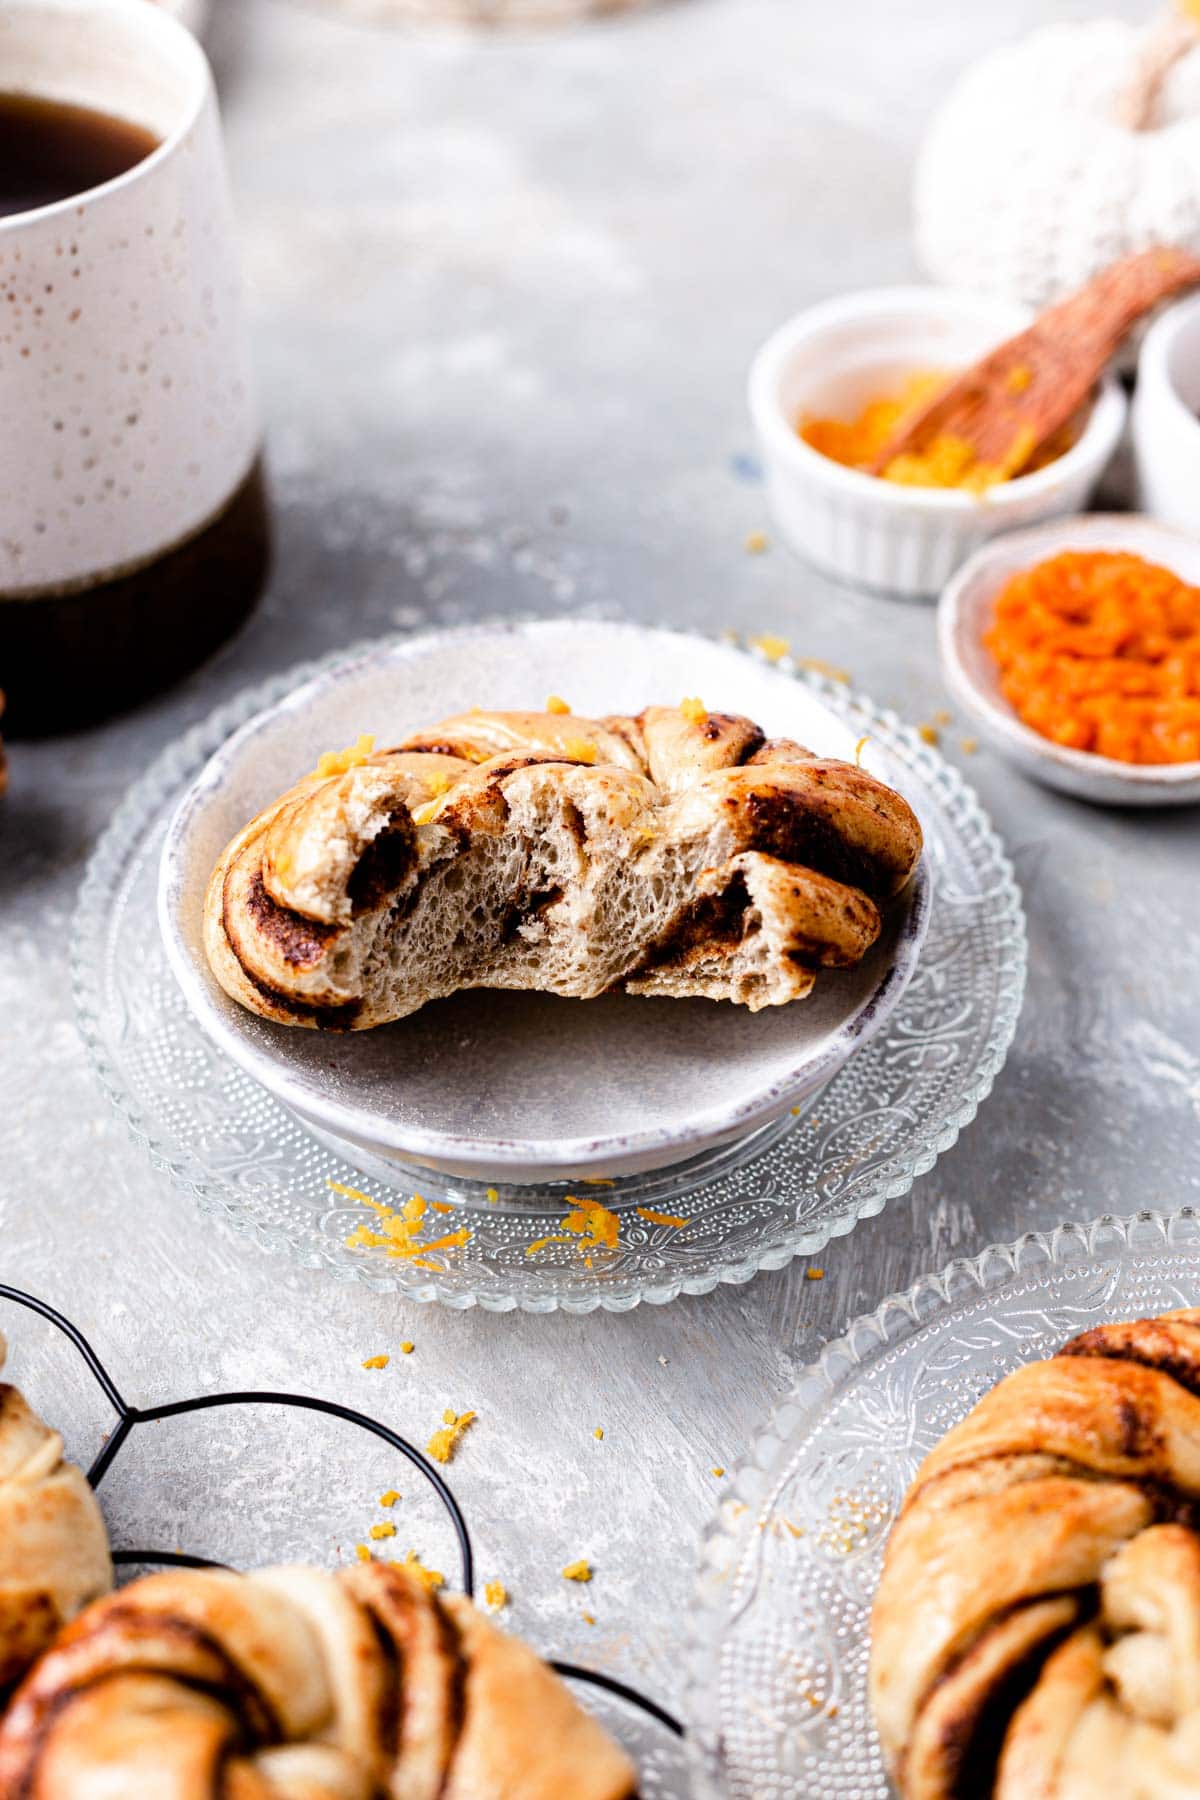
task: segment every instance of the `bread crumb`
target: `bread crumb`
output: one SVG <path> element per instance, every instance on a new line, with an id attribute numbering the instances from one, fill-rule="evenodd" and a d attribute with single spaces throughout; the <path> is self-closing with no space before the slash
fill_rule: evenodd
<path id="1" fill-rule="evenodd" d="M 756 649 L 769 661 L 773 663 L 778 662 L 790 654 L 790 641 L 784 637 L 772 634 L 759 634 L 749 638 L 748 643 Z"/>
<path id="2" fill-rule="evenodd" d="M 402 1497 L 397 1490 L 389 1489 L 382 1494 L 379 1498 L 379 1505 L 386 1507 L 391 1507 Z"/>
<path id="3" fill-rule="evenodd" d="M 677 1215 L 668 1214 L 644 1207 L 636 1207 L 637 1216 L 649 1223 L 675 1227 L 684 1227 L 690 1223 L 690 1219 Z"/>
<path id="4" fill-rule="evenodd" d="M 602 1427 L 597 1426 L 594 1430 L 593 1435 L 597 1441 L 603 1440 L 605 1433 Z"/>
<path id="5" fill-rule="evenodd" d="M 494 1611 L 500 1610 L 508 1604 L 509 1596 L 503 1584 L 498 1579 L 486 1583 L 484 1591 L 485 1600 L 490 1609 Z"/>
<path id="6" fill-rule="evenodd" d="M 566 701 L 556 694 L 551 694 L 546 701 L 545 709 L 548 713 L 568 716 L 571 712 L 571 707 Z"/>
<path id="7" fill-rule="evenodd" d="M 447 1407 L 443 1415 L 443 1427 L 434 1433 L 426 1446 L 427 1452 L 435 1461 L 445 1464 L 450 1462 L 464 1433 L 477 1417 L 473 1410 L 459 1415 Z"/>
<path id="8" fill-rule="evenodd" d="M 977 738 L 969 736 L 961 738 L 960 747 L 963 754 L 972 755 L 978 751 L 979 746 Z"/>
<path id="9" fill-rule="evenodd" d="M 562 1570 L 562 1575 L 564 1579 L 575 1582 L 584 1583 L 590 1582 L 592 1578 L 592 1572 L 588 1559 L 582 1558 L 565 1566 Z"/>
<path id="10" fill-rule="evenodd" d="M 917 726 L 917 734 L 921 741 L 930 746 L 937 746 L 940 741 L 940 734 L 937 727 L 930 723 L 922 723 Z"/>
<path id="11" fill-rule="evenodd" d="M 361 1365 L 363 1369 L 372 1370 L 387 1368 L 390 1358 L 386 1353 L 366 1358 Z"/>
<path id="12" fill-rule="evenodd" d="M 657 1359 L 660 1365 L 664 1366 L 668 1366 L 668 1360 L 665 1356 L 661 1355 Z"/>
<path id="13" fill-rule="evenodd" d="M 824 1279 L 824 1272 L 823 1268 L 816 1268 L 810 1267 L 805 1272 L 805 1279 L 812 1281 L 818 1281 Z"/>
<path id="14" fill-rule="evenodd" d="M 389 1521 L 372 1524 L 369 1529 L 369 1537 L 373 1540 L 377 1541 L 396 1536 L 396 1525 Z"/>
<path id="15" fill-rule="evenodd" d="M 708 711 L 699 697 L 683 698 L 678 709 L 686 721 L 697 726 L 704 724 L 708 716 Z"/>
<path id="16" fill-rule="evenodd" d="M 769 548 L 769 539 L 766 533 L 760 529 L 749 532 L 745 539 L 745 550 L 751 554 L 761 554 Z"/>

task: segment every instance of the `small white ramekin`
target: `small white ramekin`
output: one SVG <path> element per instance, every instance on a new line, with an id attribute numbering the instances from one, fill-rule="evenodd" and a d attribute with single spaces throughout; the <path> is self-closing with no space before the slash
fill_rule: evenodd
<path id="1" fill-rule="evenodd" d="M 1132 425 L 1137 501 L 1140 510 L 1180 530 L 1200 533 L 1200 296 L 1193 296 L 1166 311 L 1149 329 L 1140 352 Z"/>
<path id="2" fill-rule="evenodd" d="M 1125 417 L 1125 397 L 1115 379 L 1106 375 L 1081 435 L 1071 449 L 1041 470 L 998 485 L 982 494 L 901 486 L 843 467 L 801 440 L 796 425 L 803 416 L 850 416 L 918 369 L 959 369 L 1030 322 L 1030 312 L 1008 302 L 960 291 L 915 286 L 871 290 L 825 302 L 794 317 L 769 339 L 756 356 L 749 378 L 749 405 L 762 450 L 771 507 L 781 532 L 805 558 L 845 581 L 902 596 L 933 597 L 967 557 L 997 533 L 1083 510 L 1119 440 Z"/>

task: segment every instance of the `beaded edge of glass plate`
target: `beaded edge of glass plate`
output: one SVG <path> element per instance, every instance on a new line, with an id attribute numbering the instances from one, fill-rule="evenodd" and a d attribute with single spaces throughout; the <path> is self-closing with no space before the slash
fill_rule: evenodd
<path id="1" fill-rule="evenodd" d="M 1119 1262 L 1171 1252 L 1200 1254 L 1200 1210 L 1188 1207 L 1171 1212 L 1147 1210 L 1123 1217 L 1107 1214 L 1085 1224 L 1062 1224 L 1049 1233 L 1029 1232 L 1011 1243 L 991 1245 L 973 1259 L 955 1258 L 940 1273 L 923 1276 L 907 1290 L 887 1297 L 874 1311 L 860 1316 L 801 1373 L 788 1396 L 779 1403 L 735 1469 L 716 1515 L 701 1537 L 699 1571 L 685 1630 L 683 1712 L 695 1800 L 729 1800 L 722 1746 L 722 1661 L 726 1632 L 739 1622 L 755 1597 L 755 1588 L 731 1601 L 751 1534 L 774 1512 L 774 1499 L 793 1474 L 795 1448 L 819 1425 L 820 1417 L 860 1368 L 919 1335 L 931 1323 L 967 1303 L 997 1292 L 1016 1281 L 1088 1264 Z M 793 1779 L 791 1770 L 771 1771 L 781 1782 Z"/>
<path id="2" fill-rule="evenodd" d="M 310 1243 L 252 1216 L 247 1198 L 190 1167 L 188 1155 L 164 1141 L 155 1120 L 145 1117 L 114 1067 L 103 1039 L 96 985 L 104 957 L 104 903 L 150 822 L 234 730 L 312 676 L 374 650 L 410 640 L 408 633 L 350 646 L 271 677 L 225 702 L 168 747 L 126 794 L 90 858 L 77 901 L 71 937 L 71 975 L 79 1028 L 101 1086 L 134 1139 L 146 1149 L 152 1162 L 200 1205 L 269 1252 L 291 1254 L 310 1267 L 419 1301 L 500 1311 L 628 1311 L 641 1302 L 664 1305 L 684 1293 L 703 1294 L 723 1283 L 742 1284 L 762 1269 L 779 1269 L 798 1256 L 813 1254 L 907 1191 L 956 1140 L 988 1094 L 1011 1044 L 1024 991 L 1026 952 L 1024 913 L 1011 864 L 978 798 L 959 773 L 890 710 L 880 709 L 845 686 L 786 657 L 775 658 L 725 642 L 725 647 L 774 666 L 810 688 L 858 733 L 876 737 L 908 761 L 988 876 L 980 897 L 990 904 L 1004 933 L 990 1032 L 967 1085 L 944 1116 L 929 1121 L 919 1141 L 892 1153 L 872 1169 L 846 1205 L 797 1226 L 786 1241 L 769 1242 L 689 1276 L 686 1265 L 666 1279 L 644 1277 L 624 1288 L 518 1294 L 418 1278 L 412 1265 L 384 1270 L 376 1259 Z"/>

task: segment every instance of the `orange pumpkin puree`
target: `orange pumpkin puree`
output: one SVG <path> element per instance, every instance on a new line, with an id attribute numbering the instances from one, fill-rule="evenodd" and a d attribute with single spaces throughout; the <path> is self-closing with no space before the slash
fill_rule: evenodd
<path id="1" fill-rule="evenodd" d="M 949 379 L 946 371 L 918 370 L 908 376 L 896 391 L 873 399 L 851 420 L 802 416 L 797 426 L 799 437 L 834 462 L 868 473 L 893 434 L 922 411 Z M 884 468 L 881 478 L 902 485 L 942 489 L 957 488 L 977 493 L 1000 482 L 1045 466 L 1070 447 L 1076 435 L 1074 429 L 1061 433 L 1031 457 L 1031 433 L 1017 429 L 1012 446 L 1001 465 L 979 462 L 969 441 L 948 433 L 939 435 L 922 450 L 895 456 Z"/>
<path id="2" fill-rule="evenodd" d="M 1055 743 L 1130 763 L 1174 763 L 1200 759 L 1200 588 L 1190 586 L 1171 571 L 1127 552 L 1064 552 L 1010 578 L 996 599 L 993 623 L 983 639 L 1000 667 L 1002 692 L 1024 722 Z"/>

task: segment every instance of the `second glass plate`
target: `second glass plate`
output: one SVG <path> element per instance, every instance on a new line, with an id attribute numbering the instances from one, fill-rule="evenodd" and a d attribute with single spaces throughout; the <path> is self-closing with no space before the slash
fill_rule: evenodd
<path id="1" fill-rule="evenodd" d="M 95 851 L 82 887 L 72 937 L 73 980 L 79 1024 L 103 1086 L 135 1138 L 184 1191 L 259 1245 L 379 1289 L 460 1308 L 619 1311 L 703 1292 L 814 1252 L 908 1190 L 976 1114 L 1008 1052 L 1025 984 L 1025 928 L 1019 893 L 1001 844 L 969 786 L 917 733 L 836 682 L 792 669 L 860 734 L 882 743 L 906 770 L 906 790 L 921 814 L 934 875 L 932 915 L 917 971 L 890 1021 L 785 1128 L 767 1127 L 760 1152 L 710 1170 L 668 1171 L 643 1210 L 623 1208 L 618 1242 L 584 1250 L 574 1239 L 529 1249 L 554 1232 L 546 1217 L 562 1197 L 498 1190 L 494 1206 L 425 1223 L 420 1261 L 391 1259 L 383 1248 L 351 1248 L 345 1239 L 376 1216 L 344 1189 L 357 1190 L 395 1207 L 403 1197 L 378 1170 L 349 1163 L 215 1049 L 189 1014 L 167 964 L 155 914 L 158 861 L 166 826 L 181 795 L 218 745 L 245 721 L 315 672 L 308 665 L 247 691 L 171 746 L 130 792 Z M 424 1184 L 421 1191 L 456 1212 L 454 1191 Z M 583 1192 L 604 1201 L 606 1188 Z"/>
<path id="2" fill-rule="evenodd" d="M 887 1800 L 892 1791 L 884 1771 L 867 1695 L 870 1614 L 888 1534 L 920 1461 L 992 1386 L 1019 1365 L 1051 1355 L 1072 1336 L 1100 1322 L 1150 1316 L 1196 1302 L 1200 1291 L 1200 1214 L 1187 1210 L 1059 1227 L 954 1263 L 860 1319 L 807 1370 L 735 1473 L 732 1488 L 704 1542 L 699 1601 L 690 1614 L 686 1715 L 697 1793 L 705 1800 L 790 1800 L 801 1794 L 828 1800 Z"/>

